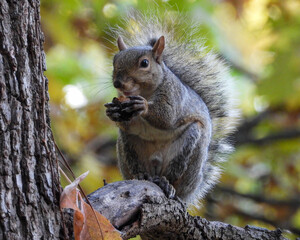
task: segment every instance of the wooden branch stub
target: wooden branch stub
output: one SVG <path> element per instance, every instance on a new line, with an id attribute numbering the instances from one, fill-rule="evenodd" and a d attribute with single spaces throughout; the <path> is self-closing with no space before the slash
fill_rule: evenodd
<path id="1" fill-rule="evenodd" d="M 116 182 L 108 184 L 92 193 L 88 197 L 93 207 L 111 221 L 114 226 L 119 229 L 137 220 L 137 216 L 143 204 L 149 201 L 150 197 L 153 201 L 155 198 L 158 202 L 160 198 L 161 199 L 166 198 L 162 190 L 155 184 L 151 182 L 146 181 L 132 180 L 125 180 L 127 181 Z"/>

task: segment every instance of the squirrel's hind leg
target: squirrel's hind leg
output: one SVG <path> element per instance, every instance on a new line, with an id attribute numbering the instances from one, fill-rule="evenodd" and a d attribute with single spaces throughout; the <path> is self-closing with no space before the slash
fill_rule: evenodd
<path id="1" fill-rule="evenodd" d="M 200 184 L 203 178 L 202 172 L 206 163 L 210 141 L 210 129 L 196 122 L 191 124 L 190 124 L 183 134 L 172 144 L 182 143 L 180 150 L 174 158 L 170 162 L 166 172 L 164 174 L 171 184 L 175 187 L 177 196 L 184 200 L 189 202 L 194 200 L 194 195 L 198 190 Z"/>

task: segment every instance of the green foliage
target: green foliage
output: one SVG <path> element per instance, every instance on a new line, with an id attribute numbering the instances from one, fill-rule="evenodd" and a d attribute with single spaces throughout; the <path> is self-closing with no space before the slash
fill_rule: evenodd
<path id="1" fill-rule="evenodd" d="M 274 19 L 270 19 L 271 32 L 270 34 L 274 35 L 275 40 L 270 49 L 274 56 L 273 64 L 267 66 L 266 73 L 258 87 L 258 93 L 264 95 L 273 104 L 280 105 L 285 104 L 290 109 L 295 109 L 299 108 L 300 100 L 300 40 L 300 33 L 299 29 L 300 23 L 300 11 L 297 9 L 277 8 L 278 12 L 277 14 L 282 15 L 282 17 L 277 17 Z M 274 86 L 271 89 L 270 86 Z"/>
<path id="2" fill-rule="evenodd" d="M 151 10 L 155 14 L 186 14 L 187 18 L 202 23 L 201 29 L 196 29 L 195 38 L 205 39 L 207 45 L 221 55 L 232 67 L 231 74 L 236 80 L 239 102 L 243 117 L 242 122 L 268 110 L 260 122 L 243 132 L 243 136 L 246 140 L 237 147 L 237 151 L 224 166 L 224 173 L 221 180 L 221 187 L 226 186 L 241 194 L 260 196 L 265 199 L 271 199 L 281 201 L 291 201 L 300 197 L 300 162 L 299 137 L 262 141 L 256 145 L 252 140 L 263 139 L 288 130 L 296 132 L 300 127 L 300 5 L 298 0 L 246 0 L 240 1 L 228 0 L 224 1 L 168 0 L 145 1 L 131 0 L 118 1 L 100 0 L 41 0 L 42 25 L 45 35 L 45 46 L 48 69 L 45 73 L 49 80 L 49 90 L 51 102 L 52 126 L 56 140 L 70 162 L 76 174 L 91 170 L 89 176 L 84 182 L 87 193 L 101 186 L 104 177 L 108 182 L 122 180 L 115 164 L 115 151 L 113 142 L 117 135 L 117 129 L 105 116 L 103 104 L 111 100 L 116 93 L 111 84 L 111 57 L 116 47 L 107 31 L 109 26 L 121 24 L 121 18 L 127 14 L 130 8 L 146 11 Z M 248 224 L 271 228 L 275 226 L 300 230 L 300 206 L 279 204 L 274 205 L 218 190 L 205 201 L 201 210 L 190 209 L 196 214 L 242 226 Z"/>

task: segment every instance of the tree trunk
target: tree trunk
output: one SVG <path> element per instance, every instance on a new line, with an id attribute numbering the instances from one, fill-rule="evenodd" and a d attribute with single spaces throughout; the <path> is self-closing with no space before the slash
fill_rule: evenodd
<path id="1" fill-rule="evenodd" d="M 55 148 L 50 127 L 47 87 L 48 82 L 43 73 L 45 69 L 45 56 L 43 50 L 43 36 L 41 29 L 39 8 L 40 4 L 38 0 L 0 0 L 0 239 L 7 239 L 11 240 L 18 239 L 59 239 L 61 217 L 59 209 L 59 177 L 55 152 Z"/>

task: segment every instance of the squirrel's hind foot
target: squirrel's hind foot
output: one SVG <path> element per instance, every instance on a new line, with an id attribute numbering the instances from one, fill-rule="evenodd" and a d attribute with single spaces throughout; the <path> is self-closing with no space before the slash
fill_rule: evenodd
<path id="1" fill-rule="evenodd" d="M 175 188 L 171 185 L 165 176 L 151 176 L 147 173 L 140 173 L 136 175 L 135 178 L 139 180 L 146 180 L 154 183 L 162 189 L 167 198 L 172 199 L 177 199 L 176 192 Z"/>

